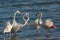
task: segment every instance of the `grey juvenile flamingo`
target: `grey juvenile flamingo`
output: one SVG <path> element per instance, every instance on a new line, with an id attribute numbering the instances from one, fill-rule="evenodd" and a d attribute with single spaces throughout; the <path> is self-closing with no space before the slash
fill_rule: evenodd
<path id="1" fill-rule="evenodd" d="M 34 21 L 32 24 L 29 25 L 32 27 L 36 27 L 38 31 L 40 29 L 43 22 L 42 21 L 42 13 L 41 12 L 36 14 L 40 17 L 35 20 Z"/>

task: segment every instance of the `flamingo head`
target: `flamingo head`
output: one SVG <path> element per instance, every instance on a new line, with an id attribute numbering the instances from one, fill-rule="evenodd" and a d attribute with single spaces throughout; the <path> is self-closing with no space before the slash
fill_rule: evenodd
<path id="1" fill-rule="evenodd" d="M 37 11 L 36 16 L 40 15 L 39 11 Z"/>
<path id="2" fill-rule="evenodd" d="M 16 13 L 21 14 L 19 10 L 17 10 Z"/>
<path id="3" fill-rule="evenodd" d="M 29 15 L 28 11 L 25 15 Z"/>

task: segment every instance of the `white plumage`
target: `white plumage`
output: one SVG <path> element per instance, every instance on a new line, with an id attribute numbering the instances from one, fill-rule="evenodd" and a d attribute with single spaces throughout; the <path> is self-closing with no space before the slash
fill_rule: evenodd
<path id="1" fill-rule="evenodd" d="M 4 33 L 6 33 L 10 32 L 13 26 L 13 25 L 10 24 L 10 22 L 9 20 L 6 24 L 6 28 L 4 29 Z"/>
<path id="2" fill-rule="evenodd" d="M 15 22 L 15 24 L 16 26 L 15 17 L 17 13 L 20 14 L 19 10 L 17 10 L 14 15 L 13 23 L 14 21 L 14 23 L 11 24 L 10 21 L 6 22 L 6 26 L 4 30 L 4 33 L 8 33 L 12 31 L 11 30 Z"/>

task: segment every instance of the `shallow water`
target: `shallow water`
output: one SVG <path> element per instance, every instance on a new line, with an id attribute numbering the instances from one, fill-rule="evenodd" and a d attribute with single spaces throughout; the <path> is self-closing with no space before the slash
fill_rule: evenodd
<path id="1" fill-rule="evenodd" d="M 60 40 L 60 0 L 0 0 L 0 40 Z M 28 22 L 32 23 L 32 19 L 33 21 L 36 17 L 35 16 L 35 12 L 40 11 L 43 13 L 43 18 L 42 19 L 44 20 L 49 18 L 53 20 L 55 25 L 58 27 L 56 28 L 58 29 L 54 30 L 55 29 L 51 30 L 51 35 L 46 35 L 46 31 L 44 29 L 40 29 L 39 33 L 36 32 L 36 28 L 30 28 L 30 26 L 28 26 L 28 25 L 23 28 L 20 30 L 19 29 L 19 33 L 18 31 L 16 36 L 12 35 L 14 34 L 12 33 L 11 37 L 6 37 L 6 34 L 3 33 L 4 27 L 5 29 L 5 24 L 7 21 L 11 21 L 12 23 L 13 16 L 16 10 L 22 11 L 20 12 L 23 14 L 25 14 L 27 10 L 30 14 L 30 21 Z M 17 15 L 16 18 L 17 22 L 22 23 L 23 21 L 22 20 L 22 16 L 20 15 L 21 16 Z"/>

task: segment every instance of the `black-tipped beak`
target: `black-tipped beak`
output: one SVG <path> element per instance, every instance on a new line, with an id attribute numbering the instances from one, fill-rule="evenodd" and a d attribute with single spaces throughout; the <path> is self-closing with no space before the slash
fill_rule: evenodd
<path id="1" fill-rule="evenodd" d="M 50 27 L 56 29 L 56 27 L 57 26 L 53 25 Z"/>

